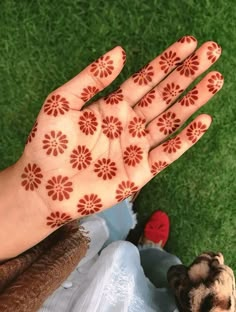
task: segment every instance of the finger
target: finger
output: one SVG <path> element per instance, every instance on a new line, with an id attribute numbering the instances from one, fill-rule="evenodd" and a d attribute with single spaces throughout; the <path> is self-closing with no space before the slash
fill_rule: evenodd
<path id="1" fill-rule="evenodd" d="M 92 98 L 96 94 L 102 90 L 106 87 L 118 76 L 122 69 L 124 65 L 126 57 L 124 50 L 121 47 L 117 46 L 102 56 L 87 67 L 85 69 L 72 79 L 54 91 L 50 96 L 59 94 L 65 98 L 70 104 L 70 108 L 80 110 L 84 104 Z"/>
<path id="2" fill-rule="evenodd" d="M 222 88 L 223 84 L 223 76 L 218 72 L 210 72 L 199 83 L 180 100 L 170 108 L 166 111 L 160 115 L 151 122 L 146 129 L 148 133 L 151 147 L 155 146 L 179 129 L 192 114 L 193 114 L 206 103 Z"/>
<path id="3" fill-rule="evenodd" d="M 206 42 L 193 54 L 189 57 L 181 64 L 164 80 L 155 88 L 148 94 L 136 105 L 134 109 L 137 114 L 142 117 L 148 122 L 150 121 L 167 109 L 168 107 L 172 105 L 181 94 L 195 79 L 209 68 L 213 63 L 217 61 L 221 53 L 221 49 L 217 43 L 213 42 Z M 153 100 L 150 98 L 153 97 Z M 146 101 L 149 99 L 149 102 Z"/>
<path id="4" fill-rule="evenodd" d="M 196 143 L 200 139 L 210 126 L 212 120 L 211 116 L 206 114 L 202 114 L 196 118 L 184 129 L 175 137 L 165 142 L 154 149 L 149 153 L 149 161 L 151 174 L 154 176 L 168 166 L 182 155 Z"/>

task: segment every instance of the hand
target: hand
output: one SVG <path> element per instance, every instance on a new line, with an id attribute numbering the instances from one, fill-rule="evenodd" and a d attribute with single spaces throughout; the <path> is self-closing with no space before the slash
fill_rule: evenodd
<path id="1" fill-rule="evenodd" d="M 197 41 L 193 37 L 185 36 L 128 79 L 114 92 L 88 106 L 84 104 L 114 80 L 121 70 L 125 60 L 125 52 L 118 46 L 94 62 L 73 79 L 50 94 L 44 104 L 29 136 L 23 155 L 17 164 L 19 173 L 18 179 L 23 193 L 36 193 L 46 206 L 48 213 L 45 217 L 45 226 L 55 228 L 68 221 L 106 209 L 137 191 L 155 175 L 172 163 L 201 138 L 211 124 L 211 116 L 204 114 L 199 116 L 176 136 L 168 140 L 169 136 L 179 129 L 187 119 L 217 93 L 223 85 L 223 76 L 217 72 L 210 72 L 190 91 L 183 97 L 179 99 L 186 88 L 218 59 L 222 50 L 215 42 L 205 42 L 196 52 Z"/>

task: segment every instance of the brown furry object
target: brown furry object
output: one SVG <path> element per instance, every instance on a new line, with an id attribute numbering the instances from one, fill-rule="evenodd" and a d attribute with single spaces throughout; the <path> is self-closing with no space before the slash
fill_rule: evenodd
<path id="1" fill-rule="evenodd" d="M 40 243 L 17 257 L 0 264 L 0 311 L 9 312 L 32 312 L 37 311 L 50 294 L 54 292 L 74 269 L 80 261 L 85 255 L 88 247 L 89 241 L 82 229 L 78 225 L 78 221 L 74 221 L 60 228 Z"/>

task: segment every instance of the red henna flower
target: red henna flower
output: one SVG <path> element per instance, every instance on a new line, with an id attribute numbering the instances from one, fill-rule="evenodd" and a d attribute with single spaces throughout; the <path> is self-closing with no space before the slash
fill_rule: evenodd
<path id="1" fill-rule="evenodd" d="M 38 124 L 37 120 L 34 124 L 32 129 L 27 139 L 26 144 L 31 142 L 33 138 L 34 138 L 37 131 Z"/>
<path id="2" fill-rule="evenodd" d="M 91 195 L 86 195 L 81 199 L 79 201 L 77 207 L 80 208 L 76 211 L 82 214 L 80 215 L 88 215 L 100 211 L 102 207 L 101 199 L 95 194 L 89 194 Z"/>
<path id="3" fill-rule="evenodd" d="M 198 139 L 201 134 L 206 132 L 207 130 L 207 126 L 200 121 L 198 122 L 193 122 L 189 127 L 187 130 L 187 133 L 186 133 L 189 140 L 193 142 L 191 143 L 195 143 Z"/>
<path id="4" fill-rule="evenodd" d="M 195 87 L 190 91 L 180 100 L 180 104 L 187 107 L 191 105 L 194 105 L 196 100 L 198 100 L 198 91 L 196 87 Z"/>
<path id="5" fill-rule="evenodd" d="M 126 60 L 126 54 L 124 50 L 122 50 L 122 54 L 123 66 L 125 64 Z"/>
<path id="6" fill-rule="evenodd" d="M 175 138 L 169 140 L 164 143 L 163 142 L 164 152 L 172 153 L 173 152 L 177 152 L 177 150 L 181 148 L 181 141 L 179 137 L 175 137 Z"/>
<path id="7" fill-rule="evenodd" d="M 53 154 L 51 155 L 56 156 L 60 153 L 61 155 L 67 147 L 68 140 L 67 139 L 66 135 L 62 134 L 62 132 L 61 131 L 55 132 L 56 131 L 51 131 L 50 134 L 47 134 L 43 137 L 45 138 L 43 141 L 43 149 L 47 149 L 46 154 L 48 155 Z"/>
<path id="8" fill-rule="evenodd" d="M 161 55 L 159 63 L 161 66 L 161 70 L 163 70 L 165 74 L 166 73 L 174 66 L 181 60 L 179 59 L 181 58 L 177 57 L 176 52 L 168 51 L 170 52 L 166 52 L 162 55 Z"/>
<path id="9" fill-rule="evenodd" d="M 129 181 L 123 181 L 118 185 L 118 189 L 116 191 L 116 198 L 118 201 L 119 202 L 125 199 L 130 196 L 134 193 L 138 191 L 138 188 L 133 182 Z"/>
<path id="10" fill-rule="evenodd" d="M 21 176 L 21 177 L 23 180 L 21 184 L 27 191 L 29 190 L 33 191 L 34 189 L 38 188 L 38 185 L 41 184 L 41 181 L 43 177 L 41 170 L 36 164 L 30 164 L 30 163 L 24 168 L 24 172 Z"/>
<path id="11" fill-rule="evenodd" d="M 48 114 L 48 115 L 52 115 L 55 117 L 60 114 L 62 114 L 62 116 L 65 112 L 69 111 L 69 103 L 63 96 L 62 98 L 59 94 L 57 95 L 52 95 L 51 98 L 47 99 L 45 104 L 44 105 L 44 112 Z"/>
<path id="12" fill-rule="evenodd" d="M 185 36 L 181 38 L 178 40 L 178 42 L 183 43 L 187 42 L 186 43 L 196 42 L 196 39 L 192 36 Z"/>
<path id="13" fill-rule="evenodd" d="M 148 131 L 145 127 L 146 120 L 139 117 L 134 117 L 134 119 L 130 122 L 128 126 L 129 132 L 132 136 L 133 137 L 138 137 L 147 136 L 145 135 L 149 132 Z"/>
<path id="14" fill-rule="evenodd" d="M 207 50 L 208 48 L 207 55 L 209 60 L 213 63 L 216 61 L 221 53 L 221 49 L 219 45 L 216 43 L 212 42 L 210 46 L 208 46 Z"/>
<path id="15" fill-rule="evenodd" d="M 69 199 L 70 198 L 70 194 L 69 193 L 73 191 L 72 184 L 72 182 L 70 182 L 68 177 L 63 177 L 60 175 L 56 177 L 52 177 L 47 183 L 46 188 L 48 191 L 48 196 L 52 196 L 52 200 L 57 200 L 61 201 L 65 199 Z"/>
<path id="16" fill-rule="evenodd" d="M 47 225 L 51 227 L 52 228 L 59 227 L 71 221 L 73 221 L 72 220 L 71 216 L 65 213 L 61 213 L 57 211 L 55 212 L 53 212 L 45 219 L 48 220 Z"/>
<path id="17" fill-rule="evenodd" d="M 124 163 L 130 166 L 134 166 L 133 167 L 139 163 L 142 159 L 143 158 L 142 156 L 143 152 L 141 148 L 135 145 L 131 145 L 125 149 L 123 160 L 124 158 Z"/>
<path id="18" fill-rule="evenodd" d="M 163 94 L 162 92 L 163 99 L 166 103 L 167 104 L 171 103 L 172 100 L 176 98 L 179 94 L 183 92 L 183 89 L 180 89 L 180 86 L 175 84 L 173 81 L 172 83 L 168 84 L 167 85 L 164 89 Z"/>
<path id="19" fill-rule="evenodd" d="M 157 161 L 159 162 L 156 162 L 152 165 L 151 170 L 151 174 L 152 172 L 153 176 L 157 174 L 168 166 L 168 163 L 164 161 Z"/>
<path id="20" fill-rule="evenodd" d="M 80 130 L 87 135 L 91 134 L 92 136 L 96 130 L 98 125 L 97 120 L 97 119 L 94 113 L 89 111 L 84 111 L 83 115 L 80 116 L 78 124 L 80 125 Z"/>
<path id="21" fill-rule="evenodd" d="M 112 162 L 111 159 L 107 159 L 103 158 L 103 159 L 97 161 L 94 166 L 95 167 L 94 172 L 96 172 L 98 177 L 102 177 L 104 179 L 102 180 L 112 179 L 116 174 L 117 169 L 116 166 L 115 162 Z"/>
<path id="22" fill-rule="evenodd" d="M 87 88 L 83 88 L 83 90 L 80 96 L 83 101 L 86 102 L 90 100 L 95 94 L 99 92 L 99 89 L 97 87 L 93 86 L 88 86 Z"/>
<path id="23" fill-rule="evenodd" d="M 88 148 L 87 149 L 85 145 L 81 146 L 80 145 L 75 149 L 73 150 L 71 155 L 70 156 L 70 163 L 72 164 L 72 168 L 76 168 L 79 170 L 81 170 L 87 168 L 91 163 L 92 159 L 91 154 Z"/>
<path id="24" fill-rule="evenodd" d="M 109 117 L 105 117 L 107 118 L 103 119 L 102 125 L 103 133 L 110 139 L 118 138 L 120 136 L 123 129 L 121 122 L 115 117 L 111 116 Z"/>
<path id="25" fill-rule="evenodd" d="M 152 80 L 152 76 L 154 76 L 154 74 L 153 67 L 150 65 L 148 64 L 142 68 L 139 72 L 135 73 L 132 77 L 134 82 L 140 85 L 147 85 L 149 81 L 150 83 Z"/>
<path id="26" fill-rule="evenodd" d="M 213 75 L 212 75 L 210 79 L 208 79 L 208 83 L 210 84 L 207 85 L 209 92 L 210 92 L 214 94 L 222 87 L 223 83 L 223 76 L 221 74 L 217 73 Z"/>
<path id="27" fill-rule="evenodd" d="M 117 104 L 123 100 L 123 97 L 122 90 L 123 89 L 119 88 L 118 89 L 109 95 L 105 97 L 104 98 L 104 99 L 107 105 L 108 104 L 112 104 L 110 105 Z"/>
<path id="28" fill-rule="evenodd" d="M 143 107 L 148 107 L 152 102 L 155 98 L 155 90 L 152 90 L 146 94 L 141 100 L 138 104 L 138 106 Z"/>
<path id="29" fill-rule="evenodd" d="M 158 118 L 157 126 L 158 126 L 160 131 L 164 133 L 165 135 L 173 133 L 180 125 L 181 120 L 177 118 L 176 119 L 176 114 L 169 111 L 169 112 L 164 113 L 160 118 Z"/>
<path id="30" fill-rule="evenodd" d="M 107 77 L 112 74 L 113 69 L 114 71 L 113 60 L 111 60 L 110 56 L 106 55 L 101 57 L 93 63 L 92 62 L 90 71 L 94 74 L 92 75 L 97 76 L 101 78 Z"/>
<path id="31" fill-rule="evenodd" d="M 198 69 L 199 64 L 198 57 L 198 56 L 194 54 L 189 57 L 178 67 L 177 66 L 177 71 L 181 72 L 180 73 L 180 75 L 186 75 L 184 76 L 188 77 L 195 74 L 195 73 Z"/>

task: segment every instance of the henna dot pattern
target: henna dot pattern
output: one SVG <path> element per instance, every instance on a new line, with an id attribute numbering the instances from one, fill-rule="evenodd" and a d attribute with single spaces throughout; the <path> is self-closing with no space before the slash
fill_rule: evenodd
<path id="1" fill-rule="evenodd" d="M 133 137 L 145 137 L 148 132 L 147 128 L 146 130 L 145 128 L 146 120 L 142 118 L 138 117 L 134 117 L 132 121 L 131 120 L 128 126 L 129 132 L 132 136 Z"/>
<path id="2" fill-rule="evenodd" d="M 80 145 L 76 147 L 78 148 L 73 149 L 73 150 L 70 156 L 70 163 L 72 164 L 72 168 L 76 168 L 79 170 L 85 169 L 91 164 L 92 158 L 90 150 L 84 145 L 80 146 Z"/>
<path id="3" fill-rule="evenodd" d="M 151 170 L 151 172 L 153 175 L 154 176 L 164 169 L 168 166 L 168 163 L 165 161 L 159 161 L 157 162 L 156 162 L 152 165 Z"/>
<path id="4" fill-rule="evenodd" d="M 185 36 L 181 38 L 178 40 L 178 42 L 183 43 L 187 43 L 196 42 L 196 39 L 192 36 Z"/>
<path id="5" fill-rule="evenodd" d="M 163 73 L 167 73 L 173 66 L 177 65 L 180 60 L 181 59 L 177 56 L 176 52 L 170 51 L 168 52 L 166 52 L 162 55 L 161 55 L 159 63 L 161 67 L 160 68 L 165 72 Z"/>
<path id="6" fill-rule="evenodd" d="M 44 112 L 49 115 L 56 117 L 61 114 L 62 115 L 69 111 L 69 102 L 63 97 L 61 97 L 58 93 L 57 95 L 53 95 L 48 99 L 46 101 L 44 105 Z"/>
<path id="7" fill-rule="evenodd" d="M 27 139 L 26 144 L 30 143 L 35 136 L 37 131 L 38 126 L 38 122 L 36 121 L 34 124 L 32 129 Z"/>
<path id="8" fill-rule="evenodd" d="M 207 131 L 207 126 L 200 121 L 196 122 L 194 122 L 188 127 L 186 135 L 187 135 L 188 139 L 194 143 L 198 140 L 199 136 Z"/>
<path id="9" fill-rule="evenodd" d="M 198 68 L 199 64 L 198 56 L 194 54 L 193 54 L 185 60 L 181 65 L 177 67 L 177 71 L 179 71 L 180 75 L 185 75 L 186 77 L 193 76 L 195 74 L 199 67 Z"/>
<path id="10" fill-rule="evenodd" d="M 220 46 L 216 43 L 212 42 L 207 48 L 208 52 L 207 50 L 207 56 L 209 60 L 213 63 L 217 60 L 221 53 L 221 49 Z"/>
<path id="11" fill-rule="evenodd" d="M 161 132 L 162 132 L 166 135 L 168 135 L 174 132 L 180 125 L 181 120 L 178 118 L 176 118 L 176 114 L 169 111 L 169 112 L 164 113 L 158 120 L 157 125 L 160 131 Z"/>
<path id="12" fill-rule="evenodd" d="M 31 164 L 29 163 L 24 169 L 24 171 L 22 175 L 21 176 L 22 180 L 21 185 L 24 187 L 27 192 L 29 190 L 34 191 L 37 187 L 38 189 L 39 184 L 41 184 L 41 181 L 43 177 L 41 170 L 36 164 Z"/>
<path id="13" fill-rule="evenodd" d="M 138 187 L 133 183 L 135 182 L 127 181 L 122 181 L 118 186 L 117 190 L 116 191 L 116 198 L 118 202 L 119 202 L 125 199 L 130 196 L 134 193 L 138 191 Z"/>
<path id="14" fill-rule="evenodd" d="M 68 139 L 67 141 L 67 136 L 60 131 L 54 132 L 56 131 L 51 131 L 49 134 L 45 134 L 43 142 L 43 149 L 47 150 L 46 151 L 46 154 L 49 155 L 57 156 L 58 154 L 62 154 L 67 147 Z"/>
<path id="15" fill-rule="evenodd" d="M 183 106 L 189 107 L 187 106 L 193 105 L 196 103 L 194 102 L 198 100 L 198 91 L 196 87 L 195 87 L 190 91 L 180 100 L 180 104 Z"/>
<path id="16" fill-rule="evenodd" d="M 117 117 L 111 116 L 107 116 L 107 117 L 103 119 L 102 124 L 102 132 L 110 139 L 114 139 L 120 137 L 121 134 L 123 129 L 122 124 Z"/>
<path id="17" fill-rule="evenodd" d="M 111 180 L 116 174 L 117 168 L 115 162 L 111 161 L 111 159 L 108 159 L 104 158 L 102 159 L 97 161 L 94 166 L 94 171 L 97 175 L 98 177 L 103 179 L 104 180 Z"/>
<path id="18" fill-rule="evenodd" d="M 55 211 L 57 212 L 53 212 L 46 218 L 47 222 L 46 225 L 51 227 L 52 228 L 57 228 L 71 221 L 72 221 L 72 219 L 70 215 L 63 212 Z"/>
<path id="19" fill-rule="evenodd" d="M 142 161 L 143 155 L 142 157 L 143 152 L 141 148 L 135 145 L 131 145 L 125 149 L 123 160 L 124 158 L 124 163 L 128 165 L 129 166 L 133 166 L 133 167 L 140 163 L 141 159 Z"/>
<path id="20" fill-rule="evenodd" d="M 95 94 L 99 92 L 99 89 L 97 87 L 93 86 L 89 86 L 86 88 L 84 88 L 80 96 L 81 99 L 85 102 L 89 101 Z"/>
<path id="21" fill-rule="evenodd" d="M 48 190 L 48 196 L 52 198 L 52 200 L 57 200 L 61 201 L 65 199 L 67 199 L 67 201 L 70 197 L 70 194 L 73 190 L 71 181 L 69 181 L 69 178 L 65 176 L 66 177 L 59 175 L 55 177 L 53 177 L 49 180 L 48 181 L 46 186 L 46 190 Z"/>
<path id="22" fill-rule="evenodd" d="M 119 88 L 117 90 L 105 97 L 104 96 L 104 100 L 106 104 L 110 104 L 112 105 L 117 104 L 123 100 L 123 97 L 122 90 L 123 89 Z"/>
<path id="23" fill-rule="evenodd" d="M 98 125 L 97 120 L 97 119 L 94 113 L 89 111 L 84 111 L 84 113 L 80 116 L 78 124 L 79 124 L 80 128 L 80 129 L 84 134 L 89 135 L 93 135 L 96 130 Z"/>
<path id="24" fill-rule="evenodd" d="M 164 150 L 163 148 L 164 152 L 173 153 L 177 152 L 177 150 L 181 148 L 181 141 L 179 137 L 175 137 L 175 138 L 169 140 L 164 143 L 163 144 Z"/>
<path id="25" fill-rule="evenodd" d="M 217 74 L 213 74 L 209 80 L 208 78 L 208 83 L 207 87 L 209 91 L 210 92 L 214 94 L 220 89 L 221 89 L 221 88 L 223 84 L 223 76 L 219 73 L 215 73 Z"/>
<path id="26" fill-rule="evenodd" d="M 183 88 L 182 90 L 179 85 L 173 82 L 171 83 L 166 85 L 166 87 L 164 87 L 162 95 L 163 96 L 163 100 L 165 101 L 167 105 L 171 103 L 172 99 L 176 97 L 181 93 L 183 92 Z"/>
<path id="27" fill-rule="evenodd" d="M 100 211 L 102 207 L 102 203 L 100 198 L 95 194 L 89 194 L 91 195 L 86 195 L 81 199 L 79 201 L 77 206 L 78 208 L 77 212 L 81 214 L 82 215 L 88 215 Z"/>
<path id="28" fill-rule="evenodd" d="M 154 72 L 153 67 L 149 64 L 148 64 L 141 69 L 141 70 L 134 74 L 132 76 L 134 83 L 136 83 L 140 85 L 146 85 L 152 81 L 152 77 L 154 76 Z"/>
<path id="29" fill-rule="evenodd" d="M 146 94 L 140 101 L 138 104 L 138 106 L 143 107 L 147 107 L 152 104 L 152 103 L 155 98 L 155 90 L 152 90 Z"/>
<path id="30" fill-rule="evenodd" d="M 110 57 L 111 56 L 107 55 L 101 57 L 91 64 L 90 72 L 92 72 L 95 77 L 105 78 L 112 74 L 113 70 L 114 70 L 113 61 Z"/>

